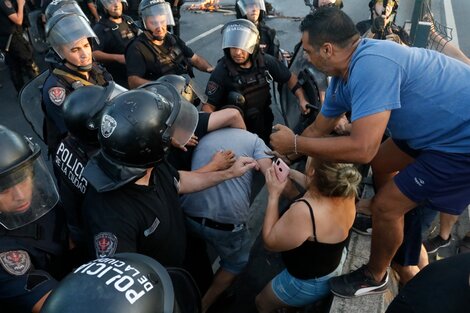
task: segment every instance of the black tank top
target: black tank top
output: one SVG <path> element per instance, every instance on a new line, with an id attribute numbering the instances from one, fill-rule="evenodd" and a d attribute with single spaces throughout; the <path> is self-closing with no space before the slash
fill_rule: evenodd
<path id="1" fill-rule="evenodd" d="M 299 279 L 310 279 L 322 277 L 334 271 L 338 266 L 341 260 L 343 250 L 348 238 L 341 242 L 334 244 L 323 243 L 316 241 L 315 221 L 311 205 L 304 199 L 300 199 L 296 201 L 302 201 L 308 206 L 313 226 L 314 241 L 307 240 L 298 247 L 281 253 L 286 268 L 291 275 Z"/>

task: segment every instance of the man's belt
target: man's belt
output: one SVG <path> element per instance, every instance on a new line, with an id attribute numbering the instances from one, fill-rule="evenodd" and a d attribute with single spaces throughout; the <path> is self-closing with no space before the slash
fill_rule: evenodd
<path id="1" fill-rule="evenodd" d="M 240 224 L 230 224 L 217 222 L 213 220 L 206 218 L 189 216 L 187 217 L 202 225 L 211 228 L 219 230 L 227 231 L 231 231 L 233 232 L 238 231 L 244 228 L 245 224 L 244 223 Z"/>

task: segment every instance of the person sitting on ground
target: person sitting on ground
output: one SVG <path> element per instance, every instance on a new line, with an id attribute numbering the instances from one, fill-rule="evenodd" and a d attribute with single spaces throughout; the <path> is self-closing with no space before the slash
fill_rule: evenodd
<path id="1" fill-rule="evenodd" d="M 279 197 L 286 184 L 278 180 L 273 167 L 266 172 L 266 183 L 269 193 L 268 201 L 262 234 L 266 248 L 272 251 L 281 252 L 286 269 L 279 274 L 268 283 L 256 298 L 256 305 L 259 312 L 269 312 L 282 307 L 302 307 L 315 302 L 330 294 L 328 282 L 331 277 L 338 276 L 341 272 L 346 255 L 345 246 L 355 217 L 355 200 L 358 185 L 361 180 L 361 176 L 356 168 L 350 164 L 329 162 L 309 157 L 306 166 L 306 175 L 293 171 L 289 174 L 297 183 L 306 189 L 306 193 L 299 200 L 295 201 L 283 215 L 279 218 Z"/>

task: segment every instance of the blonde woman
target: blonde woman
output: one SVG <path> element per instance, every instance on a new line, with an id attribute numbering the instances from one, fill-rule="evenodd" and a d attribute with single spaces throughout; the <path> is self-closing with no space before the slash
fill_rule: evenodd
<path id="1" fill-rule="evenodd" d="M 305 175 L 297 171 L 292 170 L 289 176 L 307 190 L 303 197 L 293 203 L 283 215 L 279 216 L 279 201 L 280 195 L 286 184 L 278 180 L 272 167 L 266 172 L 266 183 L 269 195 L 262 235 L 266 248 L 272 251 L 281 252 L 286 269 L 271 280 L 256 298 L 256 304 L 259 312 L 271 312 L 281 307 L 289 308 L 302 307 L 312 303 L 328 295 L 329 291 L 328 281 L 331 277 L 340 275 L 345 256 L 345 245 L 355 217 L 355 199 L 361 176 L 355 167 L 350 164 L 334 163 L 308 158 Z"/>

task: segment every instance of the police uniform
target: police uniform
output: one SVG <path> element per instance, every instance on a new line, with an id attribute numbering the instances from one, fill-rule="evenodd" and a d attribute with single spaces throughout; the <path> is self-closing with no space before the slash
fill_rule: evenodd
<path id="1" fill-rule="evenodd" d="M 43 107 L 46 117 L 45 119 L 46 139 L 49 149 L 49 154 L 54 152 L 60 140 L 65 137 L 67 130 L 63 119 L 62 110 L 62 105 L 67 95 L 79 87 L 90 85 L 103 85 L 112 80 L 111 75 L 103 68 L 94 63 L 91 72 L 90 70 L 88 80 L 78 72 L 74 71 L 63 65 L 58 65 L 54 66 L 52 72 L 45 81 L 42 91 Z"/>
<path id="2" fill-rule="evenodd" d="M 70 135 L 62 140 L 54 154 L 53 161 L 54 172 L 57 178 L 57 182 L 60 198 L 65 210 L 65 215 L 70 238 L 80 249 L 84 244 L 84 235 L 82 218 L 81 213 L 81 208 L 88 186 L 88 181 L 82 174 L 90 156 L 94 154 L 98 150 L 98 146 L 87 145 Z"/>
<path id="3" fill-rule="evenodd" d="M 64 223 L 59 217 L 58 208 L 56 207 L 37 221 L 14 230 L 7 230 L 0 225 L 0 306 L 2 312 L 31 312 L 36 302 L 57 285 L 56 279 L 61 279 L 66 273 L 66 269 L 61 267 L 68 262 L 60 262 L 66 248 L 65 241 L 65 234 L 61 228 Z"/>
<path id="4" fill-rule="evenodd" d="M 6 61 L 9 67 L 11 78 L 15 88 L 19 93 L 25 82 L 23 75 L 24 74 L 30 79 L 38 75 L 39 71 L 33 59 L 33 51 L 31 45 L 23 36 L 23 31 L 22 27 L 15 24 L 8 18 L 9 15 L 17 13 L 17 6 L 16 1 L 8 0 L 0 0 L 0 50 L 5 51 Z"/>
<path id="5" fill-rule="evenodd" d="M 260 50 L 266 54 L 276 57 L 274 58 L 278 58 L 279 54 L 279 43 L 277 39 L 275 38 L 276 34 L 276 30 L 267 26 L 264 22 L 260 22 L 258 26 L 258 28 L 260 36 L 260 40 L 259 47 L 260 45 Z"/>
<path id="6" fill-rule="evenodd" d="M 193 57 L 194 53 L 182 40 L 168 32 L 164 39 L 164 43 L 160 46 L 153 44 L 146 31 L 144 32 L 128 45 L 125 55 L 127 71 L 127 76 L 137 76 L 147 80 L 155 80 L 164 75 L 171 74 L 176 74 L 178 75 L 187 74 L 194 78 L 191 64 L 189 60 Z"/>
<path id="7" fill-rule="evenodd" d="M 156 164 L 152 173 L 149 186 L 138 185 L 131 182 L 121 187 L 111 191 L 99 193 L 92 187 L 87 192 L 82 210 L 83 214 L 83 219 L 86 225 L 88 243 L 93 245 L 93 257 L 107 257 L 119 252 L 137 252 L 154 258 L 165 266 L 179 266 L 183 264 L 186 245 L 186 234 L 182 209 L 180 208 L 178 192 L 179 176 L 178 172 L 165 161 Z"/>
<path id="8" fill-rule="evenodd" d="M 138 30 L 133 25 L 133 20 L 128 16 L 122 14 L 122 22 L 118 25 L 106 17 L 102 17 L 98 23 L 94 25 L 93 29 L 99 39 L 99 43 L 95 42 L 94 51 L 100 51 L 111 54 L 124 54 L 127 46 L 137 34 Z M 106 63 L 106 68 L 112 75 L 115 82 L 123 87 L 128 88 L 126 65 L 115 62 Z"/>
<path id="9" fill-rule="evenodd" d="M 206 93 L 208 97 L 208 103 L 215 106 L 217 111 L 225 106 L 228 101 L 228 95 L 230 91 L 237 91 L 245 97 L 245 103 L 241 108 L 243 112 L 246 125 L 248 131 L 258 134 L 265 142 L 269 142 L 269 136 L 271 133 L 272 124 L 274 117 L 270 107 L 271 102 L 270 87 L 271 80 L 281 83 L 287 83 L 291 76 L 291 74 L 287 67 L 270 55 L 258 53 L 252 67 L 248 69 L 242 68 L 231 60 L 229 57 L 225 56 L 219 61 L 214 71 L 211 75 L 206 88 Z"/>

